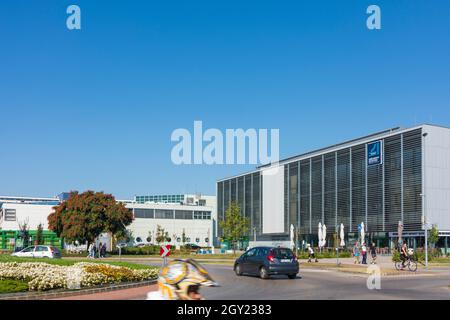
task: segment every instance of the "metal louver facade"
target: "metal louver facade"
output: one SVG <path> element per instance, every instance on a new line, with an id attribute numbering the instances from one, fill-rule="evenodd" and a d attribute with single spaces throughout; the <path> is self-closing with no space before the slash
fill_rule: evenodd
<path id="1" fill-rule="evenodd" d="M 327 224 L 328 233 L 334 233 L 337 226 L 343 223 L 347 232 L 356 233 L 361 222 L 365 223 L 366 231 L 370 233 L 382 233 L 397 232 L 398 221 L 403 221 L 405 231 L 421 231 L 422 203 L 422 184 L 423 168 L 422 127 L 409 130 L 397 129 L 341 144 L 282 161 L 284 172 L 284 240 L 288 238 L 291 223 L 295 226 L 302 235 L 316 235 L 319 222 Z M 223 220 L 229 203 L 234 200 L 240 204 L 242 214 L 249 218 L 251 223 L 249 235 L 253 236 L 255 232 L 258 240 L 266 240 L 271 236 L 262 234 L 263 211 L 261 186 L 264 180 L 259 169 L 254 172 L 217 182 L 219 220 Z M 382 162 L 369 166 L 368 155 L 368 144 L 380 140 Z"/>

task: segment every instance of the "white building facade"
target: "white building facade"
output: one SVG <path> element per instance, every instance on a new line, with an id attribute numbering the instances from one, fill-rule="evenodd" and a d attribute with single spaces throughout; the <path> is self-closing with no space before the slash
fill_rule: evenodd
<path id="1" fill-rule="evenodd" d="M 177 247 L 186 244 L 195 244 L 202 247 L 210 247 L 216 245 L 217 237 L 215 199 L 209 199 L 213 205 L 200 205 L 168 203 L 127 203 L 126 207 L 132 210 L 134 218 L 133 223 L 126 228 L 132 232 L 135 243 L 150 244 L 157 244 L 156 238 L 158 231 L 158 226 L 163 229 L 168 236 L 168 241 L 163 242 Z"/>

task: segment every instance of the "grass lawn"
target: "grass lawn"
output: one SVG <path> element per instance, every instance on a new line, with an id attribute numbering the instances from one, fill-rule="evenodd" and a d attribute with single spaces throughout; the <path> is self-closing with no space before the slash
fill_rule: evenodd
<path id="1" fill-rule="evenodd" d="M 24 292 L 28 291 L 28 283 L 25 281 L 6 279 L 2 280 L 0 280 L 0 292 L 3 293 L 11 293 Z"/>
<path id="2" fill-rule="evenodd" d="M 118 266 L 127 267 L 133 269 L 151 269 L 155 267 L 121 261 L 108 261 L 96 259 L 64 259 L 66 258 L 59 259 L 55 259 L 41 258 L 43 259 L 35 258 L 25 258 L 13 257 L 9 255 L 0 255 L 0 263 L 5 262 L 44 262 L 49 264 L 65 266 L 70 266 L 76 264 L 74 263 L 82 262 L 99 263 L 103 263 Z"/>

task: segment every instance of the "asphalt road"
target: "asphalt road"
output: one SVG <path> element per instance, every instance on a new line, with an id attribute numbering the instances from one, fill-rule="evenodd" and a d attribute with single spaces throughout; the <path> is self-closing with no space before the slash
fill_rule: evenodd
<path id="1" fill-rule="evenodd" d="M 205 265 L 212 276 L 221 286 L 217 288 L 202 288 L 202 293 L 206 299 L 211 300 L 337 300 L 368 299 L 378 300 L 407 299 L 450 300 L 450 277 L 449 273 L 429 276 L 409 275 L 382 277 L 381 282 L 381 290 L 368 290 L 367 285 L 367 276 L 317 269 L 301 270 L 296 280 L 291 280 L 286 277 L 279 276 L 266 280 L 250 276 L 237 277 L 230 266 L 216 265 Z"/>

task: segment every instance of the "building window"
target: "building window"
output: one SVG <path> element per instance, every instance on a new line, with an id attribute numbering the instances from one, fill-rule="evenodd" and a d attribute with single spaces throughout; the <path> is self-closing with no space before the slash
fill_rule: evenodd
<path id="1" fill-rule="evenodd" d="M 205 238 L 205 242 L 208 243 L 209 243 L 209 238 Z"/>
<path id="2" fill-rule="evenodd" d="M 194 219 L 202 219 L 202 212 L 200 211 L 194 211 Z"/>
<path id="3" fill-rule="evenodd" d="M 196 238 L 197 239 L 195 240 L 198 244 L 200 242 L 200 238 Z"/>
<path id="4" fill-rule="evenodd" d="M 181 242 L 181 238 L 178 237 L 176 240 L 179 244 Z"/>
<path id="5" fill-rule="evenodd" d="M 208 220 L 212 219 L 211 218 L 211 212 L 204 212 L 203 215 L 203 219 Z"/>
<path id="6" fill-rule="evenodd" d="M 176 210 L 175 213 L 175 219 L 193 219 L 193 213 L 192 211 L 184 210 Z"/>
<path id="7" fill-rule="evenodd" d="M 187 237 L 186 239 L 186 243 L 187 241 L 188 243 L 191 241 L 190 237 Z"/>
<path id="8" fill-rule="evenodd" d="M 155 218 L 158 219 L 173 219 L 174 217 L 174 212 L 173 210 L 169 210 L 155 209 Z"/>
<path id="9" fill-rule="evenodd" d="M 5 221 L 16 221 L 16 210 L 14 209 L 5 209 Z"/>
<path id="10" fill-rule="evenodd" d="M 199 220 L 203 219 L 204 220 L 210 220 L 211 218 L 211 212 L 207 211 L 194 211 L 194 219 Z"/>
<path id="11" fill-rule="evenodd" d="M 154 210 L 152 209 L 134 209 L 134 217 L 137 218 L 154 218 Z"/>

